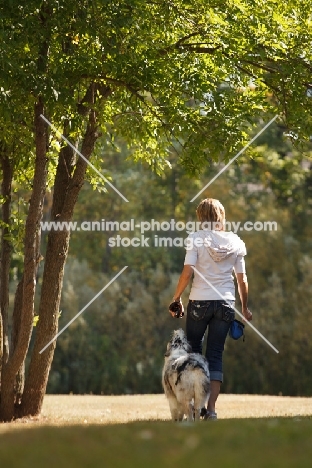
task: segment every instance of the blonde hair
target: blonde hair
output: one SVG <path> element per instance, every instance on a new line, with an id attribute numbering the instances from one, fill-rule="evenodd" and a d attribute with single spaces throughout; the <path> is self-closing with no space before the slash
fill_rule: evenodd
<path id="1" fill-rule="evenodd" d="M 222 204 L 216 199 L 208 198 L 201 201 L 196 210 L 196 212 L 198 219 L 202 224 L 207 223 L 211 223 L 219 226 L 219 229 L 224 227 L 225 219 L 225 210 Z"/>

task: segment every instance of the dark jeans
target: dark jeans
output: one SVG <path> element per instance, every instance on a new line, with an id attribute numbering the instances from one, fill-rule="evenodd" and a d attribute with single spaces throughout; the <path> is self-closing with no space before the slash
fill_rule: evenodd
<path id="1" fill-rule="evenodd" d="M 208 360 L 211 380 L 223 381 L 222 355 L 223 355 L 225 341 L 230 327 L 230 323 L 235 319 L 235 311 L 230 305 L 234 305 L 234 301 L 227 302 L 223 300 L 210 300 L 202 301 L 190 300 L 187 307 L 186 328 L 186 332 L 187 338 L 191 345 L 193 352 L 202 354 L 202 349 L 205 332 L 208 326 L 208 331 L 206 351 L 205 355 Z"/>

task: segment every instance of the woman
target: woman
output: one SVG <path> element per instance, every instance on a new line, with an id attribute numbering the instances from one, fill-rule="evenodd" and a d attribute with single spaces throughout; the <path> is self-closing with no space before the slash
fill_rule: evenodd
<path id="1" fill-rule="evenodd" d="M 246 320 L 252 320 L 252 314 L 247 306 L 248 296 L 248 286 L 244 258 L 246 251 L 244 243 L 234 232 L 224 232 L 225 220 L 225 211 L 223 206 L 218 200 L 207 198 L 198 205 L 196 213 L 203 229 L 190 234 L 187 240 L 186 255 L 183 269 L 172 301 L 180 303 L 182 309 L 181 296 L 194 273 L 194 277 L 187 307 L 186 328 L 186 335 L 192 347 L 193 352 L 202 353 L 202 346 L 205 332 L 208 326 L 207 346 L 205 354 L 209 364 L 211 384 L 211 391 L 205 417 L 207 419 L 217 419 L 215 405 L 220 392 L 220 387 L 223 380 L 222 359 L 225 341 L 230 327 L 230 323 L 234 320 L 235 312 L 233 308 L 235 300 L 235 288 L 233 278 L 233 269 L 236 276 L 243 314 Z M 169 310 L 173 317 L 177 316 L 174 311 Z"/>

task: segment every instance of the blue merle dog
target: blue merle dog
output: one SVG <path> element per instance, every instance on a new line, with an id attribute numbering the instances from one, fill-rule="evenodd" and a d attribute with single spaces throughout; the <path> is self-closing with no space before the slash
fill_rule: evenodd
<path id="1" fill-rule="evenodd" d="M 182 421 L 185 414 L 188 421 L 199 420 L 201 410 L 206 404 L 209 398 L 210 386 L 210 380 L 208 363 L 205 357 L 196 353 L 192 353 L 191 347 L 186 338 L 183 329 L 174 330 L 172 337 L 167 346 L 167 350 L 165 354 L 165 360 L 162 375 L 162 382 L 165 394 L 168 400 L 171 414 L 173 421 Z"/>

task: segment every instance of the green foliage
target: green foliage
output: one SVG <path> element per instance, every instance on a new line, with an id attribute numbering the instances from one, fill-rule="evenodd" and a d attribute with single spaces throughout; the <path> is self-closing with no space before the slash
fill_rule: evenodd
<path id="1" fill-rule="evenodd" d="M 163 313 L 166 308 L 168 300 L 173 294 L 177 275 L 169 277 L 159 264 L 155 271 L 146 270 L 144 278 L 132 266 L 115 282 L 71 325 L 70 332 L 66 331 L 59 337 L 57 350 L 51 372 L 48 391 L 66 393 L 85 393 L 91 391 L 98 394 L 142 393 L 161 392 L 161 369 L 166 342 L 170 334 L 172 324 L 169 315 Z M 81 310 L 110 279 L 107 275 L 99 274 L 95 276 L 85 263 L 69 260 L 66 269 L 62 302 L 63 312 L 60 322 L 60 329 Z"/>
<path id="2" fill-rule="evenodd" d="M 257 393 L 307 395 L 311 394 L 312 382 L 309 370 L 310 341 L 307 337 L 311 334 L 310 261 L 311 244 L 308 229 L 310 225 L 308 180 L 310 176 L 305 161 L 295 166 L 296 157 L 283 140 L 279 127 L 273 127 L 264 142 L 253 150 L 255 156 L 251 161 L 243 157 L 216 180 L 198 199 L 210 196 L 221 200 L 226 208 L 227 220 L 236 222 L 277 221 L 277 231 L 238 231 L 246 244 L 248 254 L 246 258 L 250 292 L 249 305 L 254 314 L 253 324 L 281 351 L 278 356 L 246 326 L 246 342 L 227 341 L 225 355 L 225 381 L 222 390 L 233 393 Z M 60 327 L 69 321 L 110 279 L 113 271 L 117 272 L 125 265 L 130 265 L 125 273 L 89 309 L 59 338 L 49 384 L 49 392 L 138 393 L 160 391 L 160 377 L 164 348 L 172 329 L 185 325 L 185 321 L 173 321 L 167 313 L 167 307 L 173 294 L 176 281 L 182 267 L 185 253 L 183 247 L 161 248 L 131 247 L 109 248 L 108 239 L 118 234 L 131 237 L 138 236 L 138 232 L 80 232 L 72 233 L 70 255 L 80 261 L 70 261 L 66 270 L 62 303 L 64 314 Z M 121 222 L 128 219 L 167 221 L 173 218 L 177 221 L 195 221 L 195 203 L 188 202 L 221 168 L 212 164 L 201 179 L 193 182 L 177 163 L 177 157 L 173 152 L 170 156 L 171 168 L 158 177 L 141 164 L 135 170 L 126 159 L 126 152 L 122 145 L 119 153 L 109 152 L 103 147 L 113 180 L 131 202 L 131 209 L 108 192 L 104 197 L 86 186 L 81 193 L 75 216 L 76 221 L 105 219 Z M 292 170 L 286 181 L 291 192 L 299 195 L 286 198 L 283 174 L 286 164 L 293 164 L 299 177 L 300 185 Z M 304 218 L 296 216 L 299 198 L 305 200 L 302 210 Z M 187 236 L 186 232 L 160 232 L 159 236 Z M 152 239 L 157 233 L 149 231 L 144 234 Z M 185 292 L 183 299 L 186 305 L 187 296 Z"/>
<path id="3" fill-rule="evenodd" d="M 257 149 L 245 153 L 254 158 L 250 165 L 244 157 L 202 195 L 223 199 L 229 219 L 242 221 L 275 217 L 282 228 L 276 233 L 244 233 L 248 251 L 248 269 L 251 280 L 251 304 L 266 317 L 264 332 L 272 333 L 273 323 L 283 329 L 278 344 L 288 347 L 293 316 L 283 313 L 285 307 L 296 309 L 295 292 L 307 281 L 306 254 L 311 251 L 310 230 L 311 177 L 307 160 L 312 132 L 311 107 L 311 29 L 310 1 L 290 2 L 237 0 L 218 3 L 208 0 L 113 1 L 105 0 L 31 0 L 22 5 L 16 0 L 10 0 L 0 5 L 0 55 L 1 59 L 0 118 L 0 150 L 8 155 L 14 169 L 14 186 L 23 197 L 13 201 L 11 239 L 16 252 L 22 252 L 23 226 L 31 193 L 35 152 L 33 140 L 33 109 L 36 102 L 42 100 L 47 118 L 78 147 L 85 133 L 89 109 L 94 108 L 102 137 L 91 161 L 130 199 L 131 208 L 108 190 L 106 194 L 86 190 L 81 193 L 76 219 L 91 217 L 121 220 L 131 218 L 195 220 L 195 207 L 187 201 L 222 167 L 217 165 L 232 158 L 250 138 L 249 133 L 278 113 L 279 134 L 275 136 L 279 148 L 261 140 Z M 111 392 L 158 391 L 161 348 L 167 340 L 169 328 L 177 325 L 166 316 L 166 306 L 174 286 L 173 276 L 182 268 L 184 249 L 113 249 L 107 247 L 108 233 L 75 233 L 72 238 L 71 255 L 77 258 L 75 280 L 66 277 L 61 324 L 74 315 L 115 271 L 128 263 L 133 269 L 127 273 L 129 292 L 114 287 L 100 304 L 105 314 L 101 314 L 96 305 L 74 325 L 76 331 L 61 337 L 51 379 L 51 390 Z M 276 382 L 270 383 L 271 370 L 267 367 L 255 377 L 226 384 L 234 391 L 243 386 L 257 393 L 260 384 L 268 391 L 279 391 L 283 375 L 276 369 Z M 53 130 L 48 136 L 48 186 L 52 189 L 60 150 L 64 143 Z M 304 387 L 285 382 L 281 391 L 292 393 L 309 392 L 312 385 L 307 371 Z M 252 367 L 261 353 L 254 343 L 248 356 L 239 355 L 241 365 Z M 290 360 L 292 377 L 299 361 L 300 347 L 295 338 Z M 88 178 L 92 186 L 105 192 L 106 185 L 89 170 Z M 296 146 L 296 153 L 281 136 L 286 135 Z M 145 356 L 155 355 L 155 348 L 159 351 L 152 363 Z M 98 281 L 93 283 L 91 269 L 97 273 Z M 146 167 L 153 169 L 160 177 L 146 172 Z M 96 375 L 92 361 L 102 369 Z M 149 334 L 148 354 L 143 347 Z M 279 299 L 276 307 L 272 290 Z M 118 155 L 112 150 L 121 145 Z M 139 162 L 134 171 L 132 160 Z M 126 289 L 123 276 L 119 282 Z M 284 360 L 290 357 L 286 350 Z"/>
<path id="4" fill-rule="evenodd" d="M 75 1 L 41 2 L 33 0 L 24 5 L 12 0 L 1 5 L 0 46 L 2 84 L 0 91 L 0 141 L 6 148 L 14 167 L 14 179 L 19 191 L 23 191 L 26 207 L 31 195 L 34 162 L 33 131 L 33 106 L 39 96 L 45 101 L 47 116 L 62 133 L 67 122 L 68 138 L 74 143 L 80 142 L 86 126 L 87 96 L 92 82 L 96 88 L 96 108 L 103 139 L 93 156 L 92 162 L 109 179 L 111 159 L 107 154 L 122 137 L 131 149 L 127 157 L 150 167 L 159 174 L 167 173 L 172 164 L 171 150 L 180 157 L 173 164 L 182 164 L 188 174 L 197 175 L 216 161 L 227 160 L 237 152 L 249 138 L 249 133 L 261 114 L 266 121 L 272 113 L 279 112 L 286 132 L 299 142 L 307 141 L 312 133 L 309 98 L 307 94 L 310 84 L 309 7 L 307 2 L 290 2 L 286 6 L 280 2 L 233 2 L 217 5 L 213 2 L 147 2 L 137 0 L 130 5 L 126 2 Z M 293 185 L 288 183 L 290 174 L 295 170 L 298 188 L 303 178 L 298 172 L 301 156 L 297 155 L 290 161 L 272 154 L 269 172 L 265 169 L 267 158 L 262 163 L 264 174 L 270 173 L 270 188 L 275 189 L 275 164 L 284 164 L 284 172 L 279 171 L 277 176 L 283 178 L 285 187 L 283 196 L 287 198 Z M 17 252 L 22 252 L 23 226 L 27 209 L 21 209 L 22 198 L 13 201 L 11 233 L 12 243 Z M 51 130 L 48 145 L 48 187 L 53 187 L 59 150 L 65 143 Z M 132 181 L 133 201 L 137 205 L 137 194 L 152 187 L 143 187 L 129 165 L 124 175 L 119 175 L 121 189 L 125 191 Z M 87 176 L 93 187 L 105 192 L 107 188 L 101 179 L 90 169 Z M 299 194 L 297 212 L 302 218 L 304 198 Z M 114 193 L 114 213 L 120 209 Z M 172 189 L 177 190 L 178 181 Z M 106 145 L 103 153 L 103 140 Z"/>
<path id="5" fill-rule="evenodd" d="M 37 325 L 39 318 L 39 316 L 37 315 L 35 315 L 33 321 L 33 326 L 35 327 Z"/>
<path id="6" fill-rule="evenodd" d="M 160 171 L 165 167 L 168 156 L 168 144 L 174 144 L 181 155 L 181 161 L 190 173 L 197 174 L 212 160 L 228 159 L 238 151 L 247 138 L 246 122 L 252 123 L 255 115 L 279 112 L 290 135 L 301 141 L 308 141 L 311 134 L 310 102 L 307 92 L 310 88 L 311 39 L 308 2 L 264 2 L 236 1 L 219 4 L 200 0 L 195 2 L 173 1 L 147 2 L 140 0 L 134 2 L 72 1 L 31 1 L 24 5 L 12 0 L 1 6 L 0 51 L 3 58 L 1 65 L 2 86 L 0 95 L 2 139 L 15 142 L 16 129 L 30 134 L 24 138 L 30 142 L 32 110 L 36 97 L 43 96 L 47 115 L 59 127 L 66 118 L 71 124 L 70 136 L 74 142 L 82 133 L 85 123 L 83 109 L 87 110 L 89 104 L 84 98 L 92 82 L 96 85 L 96 107 L 103 135 L 122 135 L 131 147 L 134 159 L 147 161 L 154 170 Z M 51 141 L 51 152 L 56 143 Z"/>

